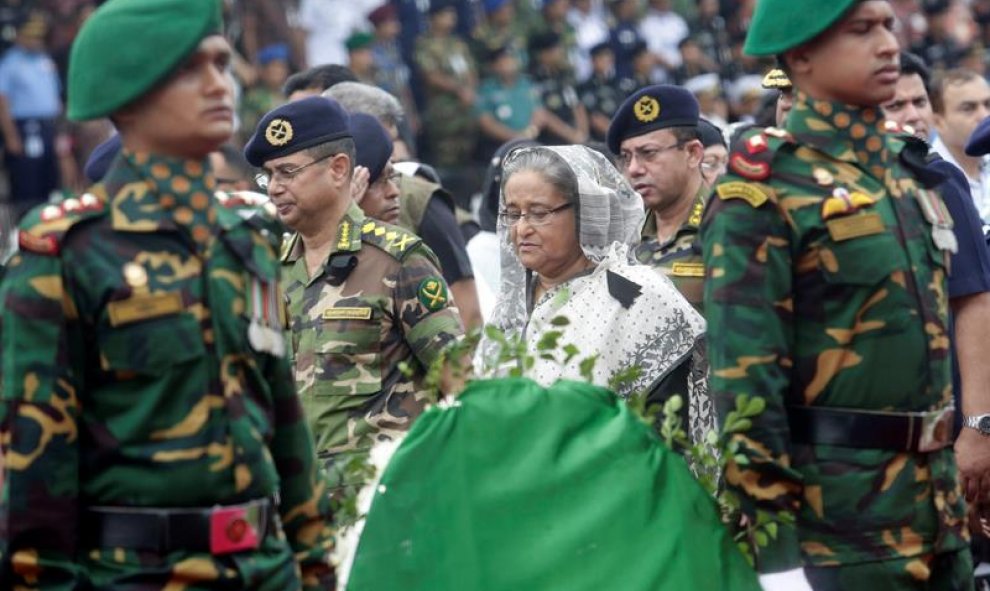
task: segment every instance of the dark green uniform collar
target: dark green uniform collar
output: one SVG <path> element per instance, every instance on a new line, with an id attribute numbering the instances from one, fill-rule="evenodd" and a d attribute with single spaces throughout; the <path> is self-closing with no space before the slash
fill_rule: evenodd
<path id="1" fill-rule="evenodd" d="M 703 180 L 694 198 L 694 201 L 687 219 L 678 229 L 675 233 L 672 239 L 676 238 L 683 230 L 689 230 L 698 233 L 705 207 L 712 189 Z M 648 209 L 646 219 L 641 232 L 641 241 L 645 242 L 649 240 L 658 240 L 658 235 L 656 217 L 652 211 Z"/>
<path id="2" fill-rule="evenodd" d="M 875 107 L 859 107 L 836 102 L 813 99 L 798 91 L 793 108 L 787 119 L 786 128 L 802 143 L 810 146 L 839 160 L 851 163 L 878 178 L 884 178 L 890 155 L 887 146 L 884 120 L 879 109 Z"/>
<path id="3" fill-rule="evenodd" d="M 343 252 L 358 252 L 361 248 L 361 241 L 362 229 L 366 222 L 366 216 L 357 204 L 352 201 L 338 225 L 334 246 L 329 256 Z M 286 243 L 281 259 L 283 263 L 293 263 L 300 259 L 304 252 L 304 247 L 299 233 L 294 233 Z"/>

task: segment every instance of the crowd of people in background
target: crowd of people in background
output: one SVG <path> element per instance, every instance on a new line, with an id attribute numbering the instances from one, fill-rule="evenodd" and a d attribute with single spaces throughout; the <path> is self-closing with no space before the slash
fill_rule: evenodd
<path id="1" fill-rule="evenodd" d="M 683 85 L 700 101 L 702 116 L 724 131 L 734 122 L 772 123 L 775 94 L 759 84 L 772 63 L 743 55 L 742 46 L 755 2 L 714 0 L 294 0 L 226 0 L 226 32 L 237 52 L 231 70 L 238 88 L 239 149 L 263 114 L 288 100 L 303 73 L 332 63 L 350 69 L 348 78 L 378 86 L 399 98 L 405 115 L 400 132 L 414 159 L 432 164 L 458 203 L 468 209 L 495 149 L 508 140 L 527 137 L 548 145 L 570 143 L 594 145 L 603 141 L 609 118 L 628 95 L 651 82 Z M 10 193 L 73 193 L 88 184 L 81 168 L 94 148 L 113 132 L 109 122 L 67 123 L 62 110 L 69 49 L 82 22 L 100 2 L 96 0 L 13 0 L 0 7 L 0 126 Z M 963 67 L 985 75 L 985 47 L 990 38 L 990 0 L 894 0 L 900 45 L 920 55 L 934 71 Z M 44 153 L 19 175 L 24 157 Z M 46 121 L 18 129 L 19 118 Z M 31 188 L 19 185 L 17 177 L 33 179 Z"/>

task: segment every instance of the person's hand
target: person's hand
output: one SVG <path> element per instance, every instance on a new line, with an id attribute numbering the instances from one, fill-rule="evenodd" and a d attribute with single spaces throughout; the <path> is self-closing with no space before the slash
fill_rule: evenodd
<path id="1" fill-rule="evenodd" d="M 356 203 L 360 204 L 369 186 L 370 174 L 368 167 L 360 166 L 355 166 L 351 182 L 351 194 L 352 198 Z"/>
<path id="2" fill-rule="evenodd" d="M 958 467 L 961 486 L 967 501 L 972 504 L 980 502 L 990 501 L 990 437 L 985 436 L 973 429 L 964 427 L 957 438 L 954 448 Z"/>
<path id="3" fill-rule="evenodd" d="M 466 87 L 459 90 L 457 94 L 460 101 L 464 106 L 472 106 L 475 101 L 475 93 L 473 89 L 469 87 Z"/>

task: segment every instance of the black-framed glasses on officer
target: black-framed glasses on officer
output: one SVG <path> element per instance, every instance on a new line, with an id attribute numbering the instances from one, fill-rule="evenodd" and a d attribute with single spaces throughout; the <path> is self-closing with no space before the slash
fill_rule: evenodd
<path id="1" fill-rule="evenodd" d="M 270 172 L 266 170 L 254 177 L 256 183 L 261 189 L 266 190 L 270 189 L 275 183 L 285 186 L 289 185 L 302 171 L 318 163 L 337 155 L 337 153 L 331 153 L 315 159 L 299 166 L 293 167 L 289 165 L 283 165 L 277 166 Z"/>
<path id="2" fill-rule="evenodd" d="M 634 157 L 641 163 L 651 163 L 657 160 L 660 155 L 665 152 L 683 147 L 688 141 L 680 141 L 668 146 L 653 146 L 649 145 L 636 148 L 633 150 L 622 150 L 619 156 L 619 161 L 623 168 L 628 168 L 631 164 Z"/>
<path id="3" fill-rule="evenodd" d="M 524 219 L 532 226 L 537 227 L 544 226 L 550 223 L 555 214 L 573 206 L 572 202 L 564 204 L 553 208 L 535 208 L 525 213 L 514 210 L 504 210 L 499 213 L 499 218 L 502 223 L 509 227 L 515 226 Z"/>

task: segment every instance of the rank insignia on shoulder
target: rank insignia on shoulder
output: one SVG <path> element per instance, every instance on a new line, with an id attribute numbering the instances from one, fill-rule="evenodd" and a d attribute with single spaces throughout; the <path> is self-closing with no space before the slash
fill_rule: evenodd
<path id="1" fill-rule="evenodd" d="M 746 140 L 746 147 L 748 152 L 753 155 L 758 154 L 767 150 L 768 146 L 765 135 L 755 135 Z"/>
<path id="2" fill-rule="evenodd" d="M 734 153 L 730 158 L 729 165 L 732 170 L 743 177 L 752 180 L 766 180 L 770 175 L 770 165 L 766 162 L 755 162 L 748 159 L 741 153 Z"/>
<path id="3" fill-rule="evenodd" d="M 779 127 L 768 127 L 764 129 L 764 133 L 775 138 L 788 140 L 792 139 L 791 133 Z"/>
<path id="4" fill-rule="evenodd" d="M 449 296 L 445 282 L 441 278 L 433 276 L 425 279 L 420 283 L 417 292 L 419 301 L 431 312 L 440 310 L 447 306 L 449 300 Z"/>
<path id="5" fill-rule="evenodd" d="M 755 208 L 760 207 L 770 198 L 763 190 L 749 183 L 737 182 L 726 182 L 718 185 L 716 191 L 719 198 L 723 200 L 740 199 L 746 202 Z"/>
<path id="6" fill-rule="evenodd" d="M 56 255 L 59 251 L 59 244 L 56 236 L 45 236 L 39 237 L 21 230 L 18 234 L 18 241 L 19 247 L 23 250 L 39 254 L 48 255 Z"/>
<path id="7" fill-rule="evenodd" d="M 839 187 L 834 189 L 831 196 L 823 200 L 821 208 L 821 216 L 824 221 L 833 218 L 848 215 L 866 207 L 874 205 L 874 200 L 864 193 L 857 191 L 849 192 L 846 188 Z"/>

